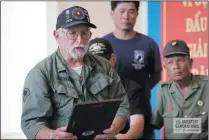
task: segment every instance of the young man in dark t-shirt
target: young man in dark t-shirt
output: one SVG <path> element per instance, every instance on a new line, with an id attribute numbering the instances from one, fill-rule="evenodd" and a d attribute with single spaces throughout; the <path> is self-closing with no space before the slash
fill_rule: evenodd
<path id="1" fill-rule="evenodd" d="M 138 84 L 135 82 L 126 78 L 120 77 L 123 85 L 128 95 L 129 102 L 130 106 L 130 114 L 131 114 L 130 118 L 130 122 L 126 127 L 121 134 L 116 135 L 116 138 L 121 139 L 149 139 L 153 138 L 153 130 L 150 124 L 151 114 L 151 107 L 148 98 L 147 98 L 145 93 L 143 87 Z M 102 57 L 110 61 L 113 66 L 114 66 L 117 59 L 116 55 L 113 52 L 111 44 L 106 40 L 102 38 L 95 38 L 95 39 L 89 41 L 89 52 L 95 55 L 97 55 Z"/>
<path id="2" fill-rule="evenodd" d="M 130 79 L 136 82 L 142 86 L 145 90 L 147 96 L 150 100 L 151 89 L 160 81 L 161 77 L 161 70 L 162 72 L 161 64 L 160 55 L 158 46 L 154 40 L 147 36 L 138 32 L 134 31 L 134 27 L 138 15 L 138 11 L 140 3 L 139 1 L 111 1 L 111 15 L 114 22 L 115 27 L 114 31 L 104 36 L 103 38 L 107 39 L 111 44 L 114 52 L 117 57 L 117 61 L 115 67 L 119 75 L 126 78 Z"/>

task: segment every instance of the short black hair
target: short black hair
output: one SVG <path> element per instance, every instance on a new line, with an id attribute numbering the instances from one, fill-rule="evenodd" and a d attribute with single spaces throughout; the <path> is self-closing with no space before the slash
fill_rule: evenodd
<path id="1" fill-rule="evenodd" d="M 135 4 L 137 11 L 138 11 L 140 5 L 140 1 L 111 1 L 111 10 L 114 11 L 118 4 L 124 2 L 131 2 Z"/>

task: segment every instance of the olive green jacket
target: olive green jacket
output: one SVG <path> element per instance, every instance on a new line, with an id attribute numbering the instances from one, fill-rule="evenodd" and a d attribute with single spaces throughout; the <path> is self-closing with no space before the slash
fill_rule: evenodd
<path id="1" fill-rule="evenodd" d="M 35 139 L 36 135 L 41 128 L 47 127 L 52 129 L 56 129 L 63 126 L 67 125 L 71 115 L 72 109 L 74 103 L 78 103 L 92 101 L 96 101 L 108 99 L 122 98 L 123 100 L 116 115 L 128 120 L 130 115 L 128 99 L 124 88 L 121 83 L 118 75 L 110 63 L 106 60 L 100 57 L 88 54 L 84 57 L 84 64 L 82 70 L 81 75 L 79 75 L 72 69 L 67 65 L 58 49 L 57 51 L 37 64 L 34 68 L 32 68 L 25 79 L 23 97 L 22 108 L 23 110 L 21 118 L 21 127 L 23 131 L 27 138 L 31 139 Z"/>
<path id="2" fill-rule="evenodd" d="M 174 81 L 171 80 L 164 83 L 158 88 L 156 95 L 156 97 L 157 95 L 155 108 L 152 116 L 152 120 L 151 122 L 155 127 L 159 129 L 164 126 L 165 130 L 165 139 L 207 139 L 208 137 L 208 105 L 209 92 L 208 77 L 206 76 L 201 76 L 193 75 L 192 80 L 189 87 L 188 88 L 187 94 L 184 98 L 183 96 L 179 91 Z M 200 118 L 201 122 L 201 132 L 199 133 L 174 133 L 174 129 L 177 128 L 182 128 L 182 126 L 180 125 L 174 125 L 173 120 L 174 122 L 174 118 L 188 118 L 188 120 L 190 120 L 189 118 Z"/>

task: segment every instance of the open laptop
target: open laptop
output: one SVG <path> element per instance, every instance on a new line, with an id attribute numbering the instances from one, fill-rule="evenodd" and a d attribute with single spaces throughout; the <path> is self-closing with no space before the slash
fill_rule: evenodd
<path id="1" fill-rule="evenodd" d="M 71 117 L 68 124 L 67 131 L 68 132 L 73 133 L 73 135 L 76 135 L 78 139 L 94 139 L 96 135 L 101 134 L 102 134 L 104 129 L 110 128 L 110 127 L 120 105 L 122 101 L 122 99 L 109 99 L 111 100 L 96 101 L 84 103 L 79 103 L 74 105 Z"/>

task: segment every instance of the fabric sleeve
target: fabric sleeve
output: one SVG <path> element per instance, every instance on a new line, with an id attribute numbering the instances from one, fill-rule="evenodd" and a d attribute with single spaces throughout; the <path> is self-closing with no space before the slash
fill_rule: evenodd
<path id="1" fill-rule="evenodd" d="M 163 125 L 163 115 L 162 117 L 163 113 L 163 108 L 164 108 L 163 104 L 162 91 L 162 90 L 161 86 L 160 86 L 157 91 L 156 96 L 156 102 L 154 110 L 152 114 L 151 123 L 151 124 L 155 126 L 155 128 L 160 129 Z"/>
<path id="2" fill-rule="evenodd" d="M 33 68 L 29 73 L 25 79 L 23 96 L 22 105 L 21 127 L 28 140 L 29 139 L 35 139 L 37 134 L 41 128 L 48 127 L 47 120 L 46 122 L 46 117 L 48 117 L 52 115 L 52 110 L 50 98 L 48 92 L 48 87 L 46 79 L 40 69 Z"/>
<path id="3" fill-rule="evenodd" d="M 150 116 L 151 114 L 151 109 L 149 101 L 145 94 L 144 94 L 142 90 L 138 90 L 133 97 L 134 98 L 129 100 L 130 106 L 130 111 L 131 115 L 138 114 L 143 114 L 145 116 Z"/>

